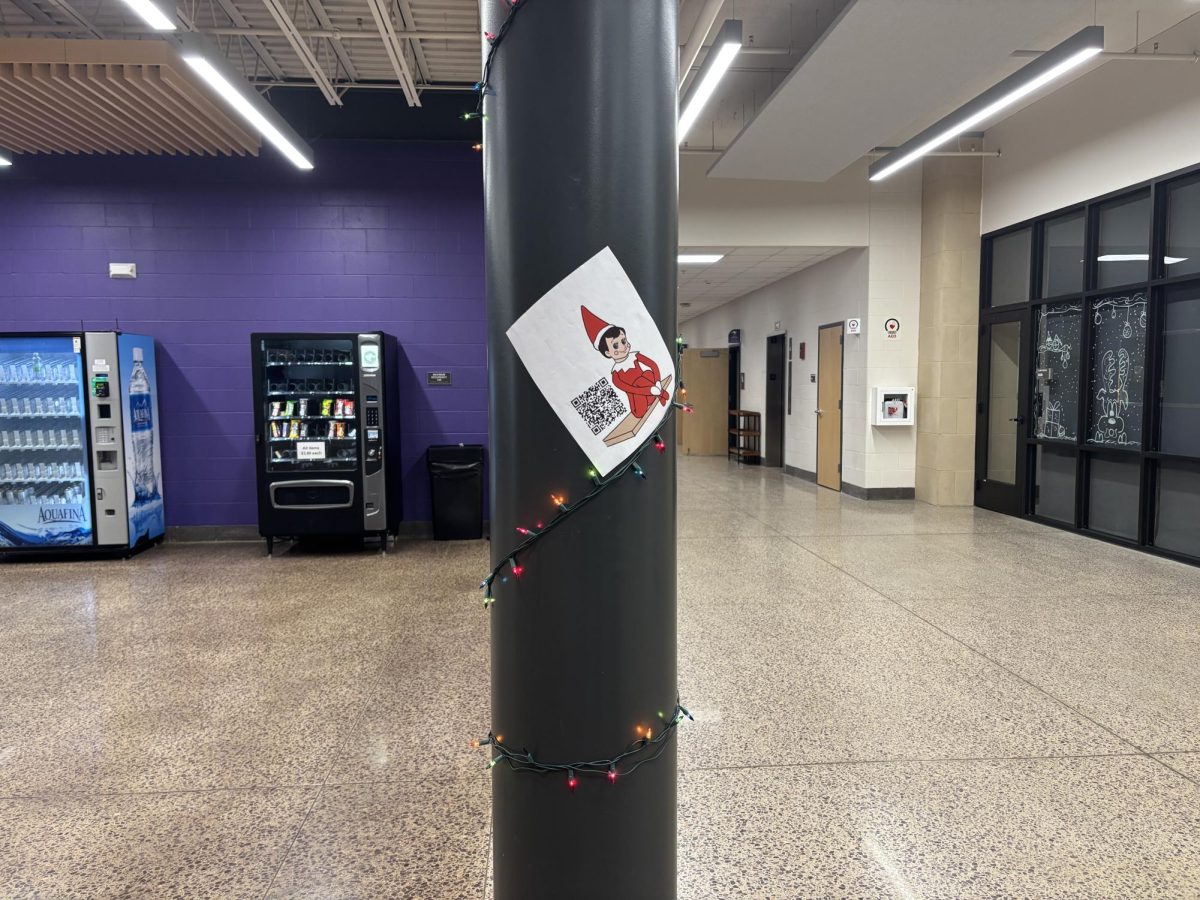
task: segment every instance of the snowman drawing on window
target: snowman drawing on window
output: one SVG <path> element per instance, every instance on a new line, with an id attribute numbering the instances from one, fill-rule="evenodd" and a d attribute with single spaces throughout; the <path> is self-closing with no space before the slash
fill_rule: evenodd
<path id="1" fill-rule="evenodd" d="M 1115 353 L 1111 350 L 1106 350 L 1101 359 L 1101 371 L 1104 385 L 1096 392 L 1096 404 L 1099 414 L 1097 425 L 1097 438 L 1104 443 L 1123 444 L 1128 443 L 1123 415 L 1129 405 L 1128 387 L 1130 360 L 1129 352 L 1125 348 L 1121 348 Z"/>

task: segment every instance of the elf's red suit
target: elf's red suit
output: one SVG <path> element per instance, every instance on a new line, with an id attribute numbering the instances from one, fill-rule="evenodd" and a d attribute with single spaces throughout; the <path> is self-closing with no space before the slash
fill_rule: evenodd
<path id="1" fill-rule="evenodd" d="M 640 418 L 650 409 L 656 399 L 664 406 L 668 403 L 668 393 L 663 389 L 659 368 L 653 360 L 634 351 L 622 362 L 613 364 L 612 379 L 615 386 L 627 394 L 631 410 L 635 417 Z"/>
<path id="2" fill-rule="evenodd" d="M 664 388 L 659 368 L 653 360 L 631 349 L 624 329 L 609 323 L 581 305 L 580 309 L 583 324 L 589 340 L 594 348 L 613 361 L 611 377 L 615 386 L 626 393 L 632 414 L 640 419 L 651 409 L 656 399 L 665 407 L 669 401 L 668 391 Z M 613 340 L 606 344 L 606 334 Z"/>

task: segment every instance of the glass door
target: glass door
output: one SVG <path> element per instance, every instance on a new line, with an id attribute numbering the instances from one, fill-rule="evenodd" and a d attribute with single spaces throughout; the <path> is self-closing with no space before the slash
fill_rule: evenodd
<path id="1" fill-rule="evenodd" d="M 270 338 L 261 340 L 260 355 L 265 396 L 259 400 L 264 405 L 265 437 L 268 447 L 266 462 L 268 472 L 300 472 L 354 470 L 358 468 L 359 453 L 358 446 L 357 373 L 353 339 L 287 338 Z"/>
<path id="2" fill-rule="evenodd" d="M 91 545 L 93 537 L 80 337 L 66 336 L 0 336 L 0 548 Z"/>
<path id="3" fill-rule="evenodd" d="M 1022 373 L 1026 371 L 1025 326 L 1027 311 L 1019 310 L 1004 314 L 993 314 L 981 327 L 979 363 L 980 400 L 977 411 L 976 458 L 976 505 L 1012 514 L 1024 514 L 1022 502 L 1026 462 L 1027 415 Z"/>

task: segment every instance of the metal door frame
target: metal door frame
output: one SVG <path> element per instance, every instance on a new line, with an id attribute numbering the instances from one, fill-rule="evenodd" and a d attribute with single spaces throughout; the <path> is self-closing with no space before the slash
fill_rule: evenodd
<path id="1" fill-rule="evenodd" d="M 1007 514 L 1022 515 L 1027 514 L 1029 457 L 1028 449 L 1031 348 L 1031 320 L 1029 306 L 1019 308 L 985 313 L 981 319 L 978 340 L 978 361 L 976 395 L 976 433 L 974 499 L 975 505 Z M 1017 383 L 1017 433 L 1015 445 L 1015 481 L 1011 485 L 987 480 L 988 430 L 988 406 L 990 402 L 991 346 L 990 331 L 993 326 L 1015 322 L 1020 326 Z"/>

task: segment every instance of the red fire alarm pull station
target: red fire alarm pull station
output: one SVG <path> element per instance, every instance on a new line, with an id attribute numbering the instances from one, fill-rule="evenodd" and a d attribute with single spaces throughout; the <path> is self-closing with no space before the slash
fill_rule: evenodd
<path id="1" fill-rule="evenodd" d="M 805 342 L 800 342 L 798 346 L 798 358 L 803 361 L 806 357 L 805 350 Z"/>

